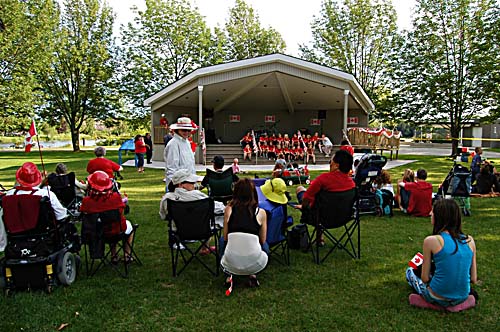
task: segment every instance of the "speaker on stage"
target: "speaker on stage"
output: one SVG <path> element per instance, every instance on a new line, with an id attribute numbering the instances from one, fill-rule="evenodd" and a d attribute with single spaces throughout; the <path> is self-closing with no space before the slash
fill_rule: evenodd
<path id="1" fill-rule="evenodd" d="M 318 110 L 318 119 L 326 119 L 326 110 Z"/>

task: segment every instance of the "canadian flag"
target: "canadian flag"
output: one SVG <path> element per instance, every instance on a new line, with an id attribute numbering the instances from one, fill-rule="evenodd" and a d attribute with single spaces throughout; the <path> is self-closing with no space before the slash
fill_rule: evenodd
<path id="1" fill-rule="evenodd" d="M 32 138 L 37 135 L 37 133 L 35 123 L 33 119 L 29 130 L 25 138 L 25 152 L 30 152 L 33 144 Z"/>
<path id="2" fill-rule="evenodd" d="M 417 269 L 423 262 L 423 256 L 420 252 L 416 252 L 418 253 L 409 261 L 408 265 L 414 269 Z"/>

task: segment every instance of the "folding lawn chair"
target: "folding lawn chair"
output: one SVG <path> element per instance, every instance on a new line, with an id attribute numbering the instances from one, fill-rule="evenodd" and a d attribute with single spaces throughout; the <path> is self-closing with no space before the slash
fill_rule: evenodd
<path id="1" fill-rule="evenodd" d="M 314 229 L 312 233 L 308 233 L 309 241 L 313 256 L 313 258 L 317 264 L 321 263 L 337 248 L 345 250 L 352 258 L 360 258 L 360 225 L 359 212 L 357 207 L 358 203 L 357 189 L 346 190 L 348 191 L 336 192 L 330 192 L 322 191 L 317 194 L 315 200 L 314 206 L 311 210 L 303 209 L 302 222 L 312 225 Z M 333 246 L 321 259 L 319 251 L 321 245 L 319 237 L 322 232 L 325 238 L 332 242 Z M 338 228 L 342 229 L 341 233 L 335 237 L 333 230 Z"/>
<path id="2" fill-rule="evenodd" d="M 169 225 L 169 243 L 171 250 L 172 267 L 173 277 L 180 275 L 185 268 L 194 260 L 200 262 L 212 275 L 217 276 L 219 272 L 218 233 L 215 223 L 214 210 L 214 201 L 212 197 L 193 201 L 179 201 L 167 199 L 167 205 Z M 211 268 L 198 254 L 205 247 L 215 259 L 215 268 Z M 207 243 L 212 237 L 215 244 L 215 251 L 211 250 Z M 183 265 L 178 271 L 179 260 L 179 255 L 182 259 Z"/>
<path id="3" fill-rule="evenodd" d="M 115 209 L 97 213 L 90 214 L 86 213 L 83 214 L 82 230 L 82 241 L 85 249 L 86 271 L 88 276 L 93 276 L 104 266 L 109 266 L 124 278 L 128 277 L 129 265 L 133 260 L 142 266 L 142 264 L 134 249 L 134 245 L 136 233 L 139 226 L 138 224 L 132 224 L 132 230 L 130 234 L 125 234 L 125 229 L 121 229 L 121 218 L 119 209 Z M 130 254 L 128 258 L 124 247 L 128 244 L 128 240 L 131 235 L 132 240 L 129 246 Z M 122 255 L 123 271 L 117 262 Z M 115 245 L 115 255 L 113 256 L 111 249 Z M 106 244 L 110 245 L 107 251 L 104 249 Z"/>
<path id="4" fill-rule="evenodd" d="M 231 166 L 222 172 L 217 172 L 207 168 L 206 171 L 206 175 L 208 178 L 208 195 L 214 198 L 215 201 L 219 201 L 225 204 L 232 198 L 233 188 L 233 172 Z"/>

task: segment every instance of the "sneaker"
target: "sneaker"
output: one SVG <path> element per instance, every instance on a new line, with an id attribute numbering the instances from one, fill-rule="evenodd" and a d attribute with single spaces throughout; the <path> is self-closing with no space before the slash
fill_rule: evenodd
<path id="1" fill-rule="evenodd" d="M 179 250 L 184 250 L 186 249 L 185 246 L 184 246 L 181 244 L 179 244 Z M 177 250 L 178 247 L 176 243 L 175 242 L 172 246 L 173 249 Z"/>

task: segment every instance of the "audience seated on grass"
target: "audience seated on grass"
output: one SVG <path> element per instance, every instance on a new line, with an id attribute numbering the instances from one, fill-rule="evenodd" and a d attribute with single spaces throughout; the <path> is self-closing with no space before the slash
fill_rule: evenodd
<path id="1" fill-rule="evenodd" d="M 180 169 L 175 172 L 169 185 L 169 190 L 162 198 L 160 204 L 160 210 L 159 212 L 160 216 L 163 220 L 167 220 L 168 211 L 167 206 L 167 199 L 181 201 L 192 201 L 204 199 L 209 196 L 204 193 L 195 189 L 195 185 L 200 179 L 200 177 L 191 173 L 186 169 Z M 215 215 L 220 215 L 222 216 L 216 219 L 216 224 L 222 226 L 223 220 L 222 214 L 225 207 L 223 203 L 215 201 L 214 204 L 214 211 Z M 210 250 L 215 250 L 216 247 L 207 245 L 200 251 L 200 255 L 206 255 L 210 254 Z M 173 228 L 175 229 L 175 224 L 173 224 Z"/>
<path id="2" fill-rule="evenodd" d="M 473 304 L 468 296 L 478 294 L 470 288 L 470 283 L 477 283 L 476 252 L 476 246 L 472 237 L 464 234 L 461 227 L 462 216 L 458 204 L 452 199 L 438 199 L 433 206 L 431 221 L 433 228 L 432 235 L 425 238 L 423 244 L 423 255 L 413 259 L 406 271 L 406 280 L 416 293 L 422 297 L 427 303 L 444 308 L 450 308 L 466 302 L 466 308 Z M 420 298 L 410 297 L 410 304 L 425 307 Z"/>
<path id="3" fill-rule="evenodd" d="M 234 174 L 232 168 L 230 167 L 223 171 L 224 165 L 224 159 L 222 155 L 215 155 L 212 161 L 214 171 L 207 168 L 205 176 L 201 182 L 201 187 L 207 187 L 209 196 L 214 197 L 215 200 L 225 203 L 232 197 L 232 191 L 234 183 L 239 180 L 238 176 Z"/>
<path id="4" fill-rule="evenodd" d="M 248 282 L 250 287 L 256 287 L 260 285 L 256 275 L 266 267 L 268 261 L 268 257 L 263 247 L 266 243 L 267 227 L 266 212 L 258 207 L 258 196 L 253 182 L 247 178 L 242 178 L 235 185 L 233 194 L 233 198 L 225 209 L 223 235 L 223 243 L 221 243 L 221 265 L 226 275 L 226 286 L 229 292 L 232 290 L 233 275 L 240 275 L 249 276 Z"/>
<path id="5" fill-rule="evenodd" d="M 493 168 L 487 164 L 482 166 L 480 171 L 476 178 L 476 183 L 473 187 L 473 192 L 476 193 L 481 194 L 500 193 L 500 185 L 498 180 L 496 176 L 492 172 Z"/>
<path id="6" fill-rule="evenodd" d="M 415 182 L 407 182 L 401 181 L 397 184 L 399 185 L 401 194 L 406 191 L 409 195 L 408 207 L 405 210 L 403 206 L 403 211 L 413 216 L 420 217 L 426 217 L 430 215 L 432 208 L 432 184 L 425 181 L 427 178 L 427 172 L 423 169 L 419 169 L 417 172 L 417 178 Z"/>
<path id="7" fill-rule="evenodd" d="M 409 192 L 401 190 L 401 186 L 397 185 L 396 188 L 396 194 L 394 198 L 396 202 L 397 205 L 399 206 L 400 210 L 405 210 L 408 208 L 409 198 Z M 398 181 L 398 185 L 401 182 L 415 182 L 415 176 L 414 171 L 410 169 L 406 169 L 402 175 L 402 179 Z"/>

